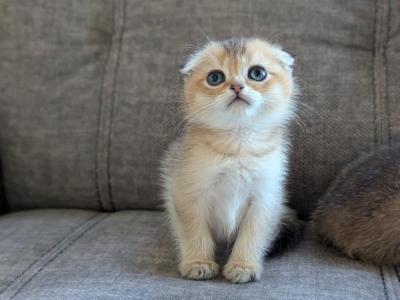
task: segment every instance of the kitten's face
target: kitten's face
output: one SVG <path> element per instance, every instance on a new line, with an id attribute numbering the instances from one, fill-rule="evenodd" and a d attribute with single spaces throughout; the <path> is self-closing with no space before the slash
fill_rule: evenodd
<path id="1" fill-rule="evenodd" d="M 294 87 L 291 69 L 293 62 L 292 57 L 279 48 L 259 39 L 243 40 L 230 40 L 222 42 L 211 42 L 204 48 L 193 55 L 182 69 L 182 73 L 186 74 L 184 92 L 184 109 L 189 122 L 199 123 L 210 127 L 228 129 L 244 126 L 261 126 L 268 123 L 277 122 L 288 117 L 293 109 L 292 105 L 293 91 Z"/>

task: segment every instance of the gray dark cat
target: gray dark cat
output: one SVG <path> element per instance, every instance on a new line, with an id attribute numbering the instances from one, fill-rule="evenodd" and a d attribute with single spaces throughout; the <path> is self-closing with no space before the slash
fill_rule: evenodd
<path id="1" fill-rule="evenodd" d="M 317 207 L 312 216 L 312 229 L 322 240 L 341 250 L 351 257 L 378 264 L 389 264 L 400 265 L 400 143 L 390 147 L 382 146 L 372 152 L 362 155 L 342 170 L 327 192 L 320 200 Z"/>

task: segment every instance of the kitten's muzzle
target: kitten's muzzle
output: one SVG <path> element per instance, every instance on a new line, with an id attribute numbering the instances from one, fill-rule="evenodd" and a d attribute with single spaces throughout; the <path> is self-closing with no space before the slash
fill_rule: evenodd
<path id="1" fill-rule="evenodd" d="M 236 97 L 235 97 L 229 102 L 228 107 L 229 107 L 233 104 L 237 102 L 241 102 L 247 105 L 250 105 L 250 102 L 239 96 L 239 95 L 238 93 Z"/>

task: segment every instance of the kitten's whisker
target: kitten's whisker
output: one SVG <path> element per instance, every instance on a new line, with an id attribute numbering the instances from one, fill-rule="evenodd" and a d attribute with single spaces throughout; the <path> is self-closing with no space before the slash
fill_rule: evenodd
<path id="1" fill-rule="evenodd" d="M 207 105 L 197 110 L 194 110 L 192 113 L 185 116 L 184 115 L 185 120 L 190 121 L 191 121 L 196 117 L 201 116 L 202 113 L 206 112 L 206 111 L 210 106 L 211 105 Z"/>
<path id="2" fill-rule="evenodd" d="M 292 118 L 291 118 L 296 126 L 300 129 L 301 133 L 307 133 L 308 127 L 304 120 L 303 119 L 298 117 L 299 113 L 299 110 L 297 109 L 292 112 L 291 113 Z M 275 106 L 274 102 L 276 102 L 276 99 L 270 99 L 272 98 L 268 99 L 265 100 L 268 100 L 264 102 L 263 105 L 268 108 L 272 110 Z"/>
<path id="3" fill-rule="evenodd" d="M 299 111 L 304 112 L 310 112 L 315 113 L 313 114 L 321 119 L 323 119 L 323 117 L 321 113 L 317 111 L 309 105 L 303 102 L 299 101 L 297 101 L 296 104 Z"/>
<path id="4" fill-rule="evenodd" d="M 199 31 L 207 41 L 207 42 L 211 42 L 212 41 L 202 28 L 200 26 L 196 26 Z"/>
<path id="5" fill-rule="evenodd" d="M 297 125 L 297 126 L 303 134 L 307 133 L 307 125 L 303 122 L 298 119 L 299 118 L 294 118 L 294 124 Z"/>
<path id="6" fill-rule="evenodd" d="M 187 50 L 193 50 L 197 48 L 196 45 L 188 43 L 187 43 L 183 45 L 183 48 Z"/>
<path id="7" fill-rule="evenodd" d="M 188 106 L 186 107 L 191 109 L 189 110 L 193 110 L 193 112 L 185 116 L 184 115 L 185 120 L 189 122 L 194 120 L 196 116 L 197 118 L 200 117 L 208 110 L 208 109 L 214 105 L 214 103 L 208 103 L 200 107 L 197 105 Z"/>

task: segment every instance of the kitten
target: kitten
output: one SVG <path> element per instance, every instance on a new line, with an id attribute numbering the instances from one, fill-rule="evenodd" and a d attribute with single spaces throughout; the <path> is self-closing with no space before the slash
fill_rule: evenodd
<path id="1" fill-rule="evenodd" d="M 315 211 L 312 216 L 312 230 L 324 241 L 336 247 L 351 257 L 378 264 L 387 264 L 400 265 L 400 143 L 391 147 L 383 146 L 372 152 L 361 156 L 340 172 L 337 178 L 328 190 L 325 196 L 321 198 Z"/>
<path id="2" fill-rule="evenodd" d="M 185 77 L 184 84 L 183 110 L 187 124 L 185 132 L 181 138 L 171 144 L 162 164 L 162 173 L 164 196 L 171 223 L 179 245 L 180 255 L 179 271 L 183 277 L 200 280 L 212 278 L 218 274 L 219 268 L 214 258 L 215 244 L 219 241 L 234 241 L 233 249 L 223 271 L 224 278 L 237 283 L 260 279 L 264 254 L 270 248 L 280 229 L 283 218 L 296 225 L 293 211 L 286 206 L 285 183 L 287 164 L 288 138 L 286 127 L 294 113 L 296 88 L 292 75 L 293 58 L 279 47 L 259 39 L 231 39 L 219 42 L 211 42 L 190 57 L 181 70 Z"/>

